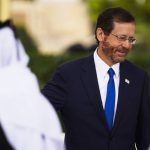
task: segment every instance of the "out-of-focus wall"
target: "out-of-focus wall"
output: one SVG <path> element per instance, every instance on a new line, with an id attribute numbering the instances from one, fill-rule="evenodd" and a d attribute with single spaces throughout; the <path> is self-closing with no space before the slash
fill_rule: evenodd
<path id="1" fill-rule="evenodd" d="M 70 46 L 77 43 L 79 44 L 83 44 L 84 46 L 88 46 L 92 44 L 94 40 L 94 38 L 92 34 L 92 28 L 89 20 L 88 15 L 87 7 L 81 1 L 77 0 L 40 0 L 31 2 L 29 1 L 13 0 L 11 3 L 11 16 L 15 24 L 22 25 L 24 25 L 27 29 L 27 30 L 36 43 L 40 52 L 47 54 L 60 54 L 62 53 Z"/>
<path id="2" fill-rule="evenodd" d="M 0 0 L 0 21 L 4 21 L 8 19 L 9 17 L 10 19 L 10 0 Z"/>

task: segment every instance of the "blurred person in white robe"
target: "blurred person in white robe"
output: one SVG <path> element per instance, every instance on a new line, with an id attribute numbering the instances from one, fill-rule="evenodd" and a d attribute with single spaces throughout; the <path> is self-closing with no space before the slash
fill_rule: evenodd
<path id="1" fill-rule="evenodd" d="M 36 76 L 32 73 L 28 67 L 27 67 L 29 59 L 25 52 L 23 47 L 21 43 L 15 36 L 15 34 L 11 27 L 6 25 L 7 26 L 0 27 L 0 124 L 3 131 L 8 141 L 14 150 L 64 150 L 64 144 L 60 136 L 62 133 L 61 127 L 56 113 L 51 105 L 47 100 L 40 92 Z"/>

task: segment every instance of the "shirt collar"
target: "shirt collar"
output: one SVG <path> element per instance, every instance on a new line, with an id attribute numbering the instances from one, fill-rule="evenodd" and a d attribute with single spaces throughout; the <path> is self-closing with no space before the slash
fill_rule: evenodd
<path id="1" fill-rule="evenodd" d="M 104 78 L 106 77 L 107 73 L 108 69 L 109 71 L 110 66 L 109 66 L 99 57 L 97 53 L 97 48 L 94 53 L 94 59 L 96 67 L 98 67 L 100 72 Z M 117 63 L 112 66 L 111 67 L 114 71 L 115 72 L 115 76 L 118 77 L 119 77 L 119 73 L 120 63 Z"/>

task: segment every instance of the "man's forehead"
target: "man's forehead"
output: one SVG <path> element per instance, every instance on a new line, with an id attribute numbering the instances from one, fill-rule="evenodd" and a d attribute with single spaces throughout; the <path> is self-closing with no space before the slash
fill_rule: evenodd
<path id="1" fill-rule="evenodd" d="M 121 26 L 119 27 L 126 26 L 135 26 L 135 23 L 133 22 L 118 22 L 114 21 L 113 23 L 114 27 L 117 26 Z"/>
<path id="2" fill-rule="evenodd" d="M 128 34 L 131 35 L 129 34 L 134 35 L 135 31 L 135 23 L 133 22 L 128 22 L 130 23 L 126 22 L 114 22 L 114 24 L 112 32 L 121 32 L 121 33 L 126 35 L 127 34 Z"/>

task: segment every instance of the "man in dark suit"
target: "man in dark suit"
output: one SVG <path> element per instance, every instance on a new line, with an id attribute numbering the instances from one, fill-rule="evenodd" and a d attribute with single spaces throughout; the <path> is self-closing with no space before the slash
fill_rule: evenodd
<path id="1" fill-rule="evenodd" d="M 54 75 L 52 80 L 47 83 L 42 92 L 50 101 L 56 109 L 60 111 L 63 117 L 65 128 L 65 139 L 67 150 L 135 150 L 135 143 L 138 150 L 147 150 L 150 143 L 150 102 L 148 94 L 148 77 L 146 72 L 124 59 L 135 42 L 135 18 L 126 10 L 117 6 L 117 8 L 111 8 L 107 9 L 100 14 L 98 18 L 95 34 L 98 44 L 98 46 L 93 55 L 76 61 L 70 62 L 59 67 Z"/>

